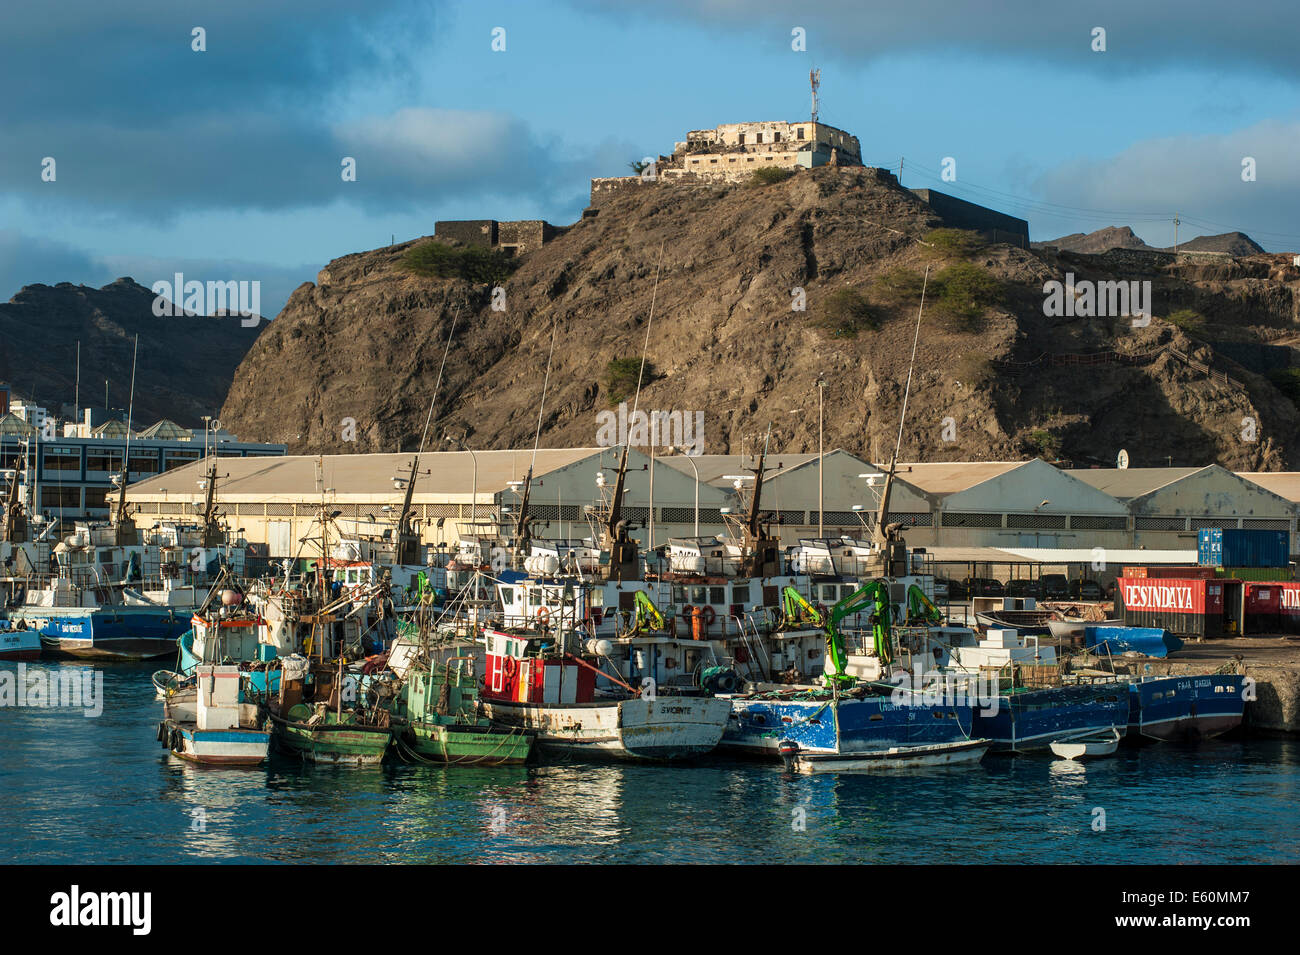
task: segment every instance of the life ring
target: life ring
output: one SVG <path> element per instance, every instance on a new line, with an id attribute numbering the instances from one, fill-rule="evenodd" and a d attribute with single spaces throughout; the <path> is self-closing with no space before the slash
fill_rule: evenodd
<path id="1" fill-rule="evenodd" d="M 503 665 L 506 676 L 513 679 L 517 673 L 518 669 L 518 665 L 517 660 L 513 657 L 507 656 Z"/>
<path id="2" fill-rule="evenodd" d="M 538 608 L 536 615 L 539 628 L 544 628 L 548 627 L 550 618 L 549 609 L 545 606 Z"/>
<path id="3" fill-rule="evenodd" d="M 686 624 L 689 626 L 691 622 L 694 609 L 693 605 L 684 605 L 680 613 L 680 615 Z"/>
<path id="4" fill-rule="evenodd" d="M 706 604 L 702 606 L 702 615 L 706 626 L 711 626 L 714 622 L 716 618 L 716 613 L 711 605 Z"/>

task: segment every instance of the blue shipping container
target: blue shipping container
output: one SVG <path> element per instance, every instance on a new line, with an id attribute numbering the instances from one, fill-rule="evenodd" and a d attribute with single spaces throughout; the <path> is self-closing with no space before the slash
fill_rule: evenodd
<path id="1" fill-rule="evenodd" d="M 1206 528 L 1198 532 L 1198 563 L 1203 566 L 1228 567 L 1288 567 L 1290 554 L 1289 532 L 1283 530 Z"/>

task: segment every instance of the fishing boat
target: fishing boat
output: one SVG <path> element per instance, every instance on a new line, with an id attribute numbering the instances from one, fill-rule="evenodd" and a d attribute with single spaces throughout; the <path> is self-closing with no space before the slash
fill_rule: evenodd
<path id="1" fill-rule="evenodd" d="M 1085 630 L 1085 646 L 1096 653 L 1116 655 L 1126 653 L 1134 653 L 1161 659 L 1182 648 L 1184 644 L 1182 640 L 1162 628 L 1130 627 L 1123 626 L 1103 627 L 1087 626 Z"/>
<path id="2" fill-rule="evenodd" d="M 267 758 L 272 733 L 259 715 L 257 706 L 247 701 L 244 693 L 243 678 L 237 666 L 204 665 L 199 667 L 195 675 L 197 693 L 193 716 L 181 712 L 169 702 L 164 704 L 164 718 L 158 728 L 158 739 L 174 756 L 198 763 L 229 766 L 256 766 Z"/>
<path id="3" fill-rule="evenodd" d="M 704 755 L 714 750 L 722 737 L 732 707 L 728 700 L 704 695 L 671 695 L 642 690 L 600 670 L 595 652 L 570 652 L 571 635 L 549 630 L 508 631 L 485 629 L 487 672 L 483 698 L 485 715 L 494 722 L 535 732 L 539 749 L 553 753 L 578 757 L 604 756 L 634 760 L 671 761 Z M 615 686 L 597 693 L 597 675 Z"/>
<path id="4" fill-rule="evenodd" d="M 975 710 L 974 735 L 991 739 L 994 751 L 1021 753 L 1044 749 L 1061 736 L 1102 732 L 1112 726 L 1126 726 L 1129 704 L 1127 688 L 1121 681 L 1110 680 L 1100 683 L 1011 689 L 1000 694 L 992 706 Z"/>
<path id="5" fill-rule="evenodd" d="M 989 749 L 991 741 L 984 739 L 971 739 L 942 743 L 905 745 L 858 751 L 818 752 L 805 752 L 796 742 L 783 742 L 780 752 L 787 769 L 804 774 L 835 772 L 877 772 L 978 763 Z"/>
<path id="6" fill-rule="evenodd" d="M 39 633 L 26 627 L 25 623 L 18 627 L 10 626 L 7 621 L 0 621 L 0 661 L 12 660 L 16 661 L 37 659 L 41 656 L 42 646 Z"/>
<path id="7" fill-rule="evenodd" d="M 524 763 L 531 752 L 534 734 L 524 729 L 497 725 L 480 713 L 478 684 L 471 655 L 453 655 L 440 662 L 418 664 L 407 672 L 393 708 L 394 739 L 399 756 L 413 761 L 488 766 Z"/>
<path id="8" fill-rule="evenodd" d="M 1101 757 L 1111 755 L 1116 751 L 1123 734 L 1117 727 L 1111 727 L 1107 730 L 1099 732 L 1085 732 L 1077 734 L 1070 734 L 1050 742 L 1050 749 L 1058 757 L 1069 760 Z"/>
<path id="9" fill-rule="evenodd" d="M 1244 676 L 1233 674 L 1207 674 L 1194 676 L 1148 676 L 1128 682 L 1129 700 L 1128 728 L 1130 737 L 1164 741 L 1210 739 L 1230 732 L 1242 723 L 1245 708 Z"/>

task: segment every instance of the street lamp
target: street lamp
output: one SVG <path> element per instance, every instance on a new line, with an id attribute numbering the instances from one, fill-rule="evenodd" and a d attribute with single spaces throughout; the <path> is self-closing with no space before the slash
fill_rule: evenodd
<path id="1" fill-rule="evenodd" d="M 459 444 L 462 449 L 470 454 L 473 462 L 472 481 L 471 525 L 476 527 L 477 477 L 477 460 L 475 452 L 466 445 L 464 441 L 464 437 L 458 440 L 449 435 L 444 435 L 444 440 L 448 443 Z M 477 533 L 476 528 L 474 533 Z"/>
<path id="2" fill-rule="evenodd" d="M 699 478 L 698 469 L 693 460 L 693 457 L 689 454 L 686 446 L 680 446 L 675 449 L 681 451 L 686 454 L 685 455 L 693 470 L 695 478 L 694 519 L 694 534 L 695 538 L 699 539 Z"/>

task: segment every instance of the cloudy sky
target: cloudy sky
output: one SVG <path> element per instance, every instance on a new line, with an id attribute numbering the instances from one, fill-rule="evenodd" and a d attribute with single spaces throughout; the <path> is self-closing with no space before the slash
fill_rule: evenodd
<path id="1" fill-rule="evenodd" d="M 355 0 L 48 0 L 43 4 L 7 5 L 0 21 L 0 298 L 29 283 L 68 281 L 99 285 L 126 274 L 147 286 L 180 270 L 193 279 L 260 279 L 267 315 L 332 257 L 430 233 L 439 217 L 541 218 L 571 223 L 586 203 L 588 177 L 626 174 L 628 160 L 670 150 L 687 130 L 735 121 L 803 118 L 809 109 L 807 71 L 822 68 L 822 119 L 859 135 L 868 164 L 902 167 L 905 186 L 933 186 L 1029 219 L 1033 239 L 1127 224 L 1152 245 L 1171 245 L 1176 212 L 1182 238 L 1240 229 L 1273 251 L 1300 249 L 1300 69 L 1293 0 L 1249 0 L 1234 7 L 1202 0 L 1044 4 L 1041 0 L 778 2 L 771 0 L 530 0 L 521 3 Z M 955 159 L 957 182 L 938 181 L 945 156 Z M 356 182 L 342 180 L 343 157 L 356 159 Z M 1255 181 L 1242 181 L 1242 162 L 1254 159 Z M 194 28 L 205 30 L 206 51 L 194 51 Z M 806 35 L 806 51 L 791 49 L 796 27 Z M 1105 52 L 1092 50 L 1097 27 L 1105 30 Z M 497 27 L 504 29 L 505 51 L 491 49 Z M 54 182 L 42 177 L 46 156 L 54 159 Z"/>

